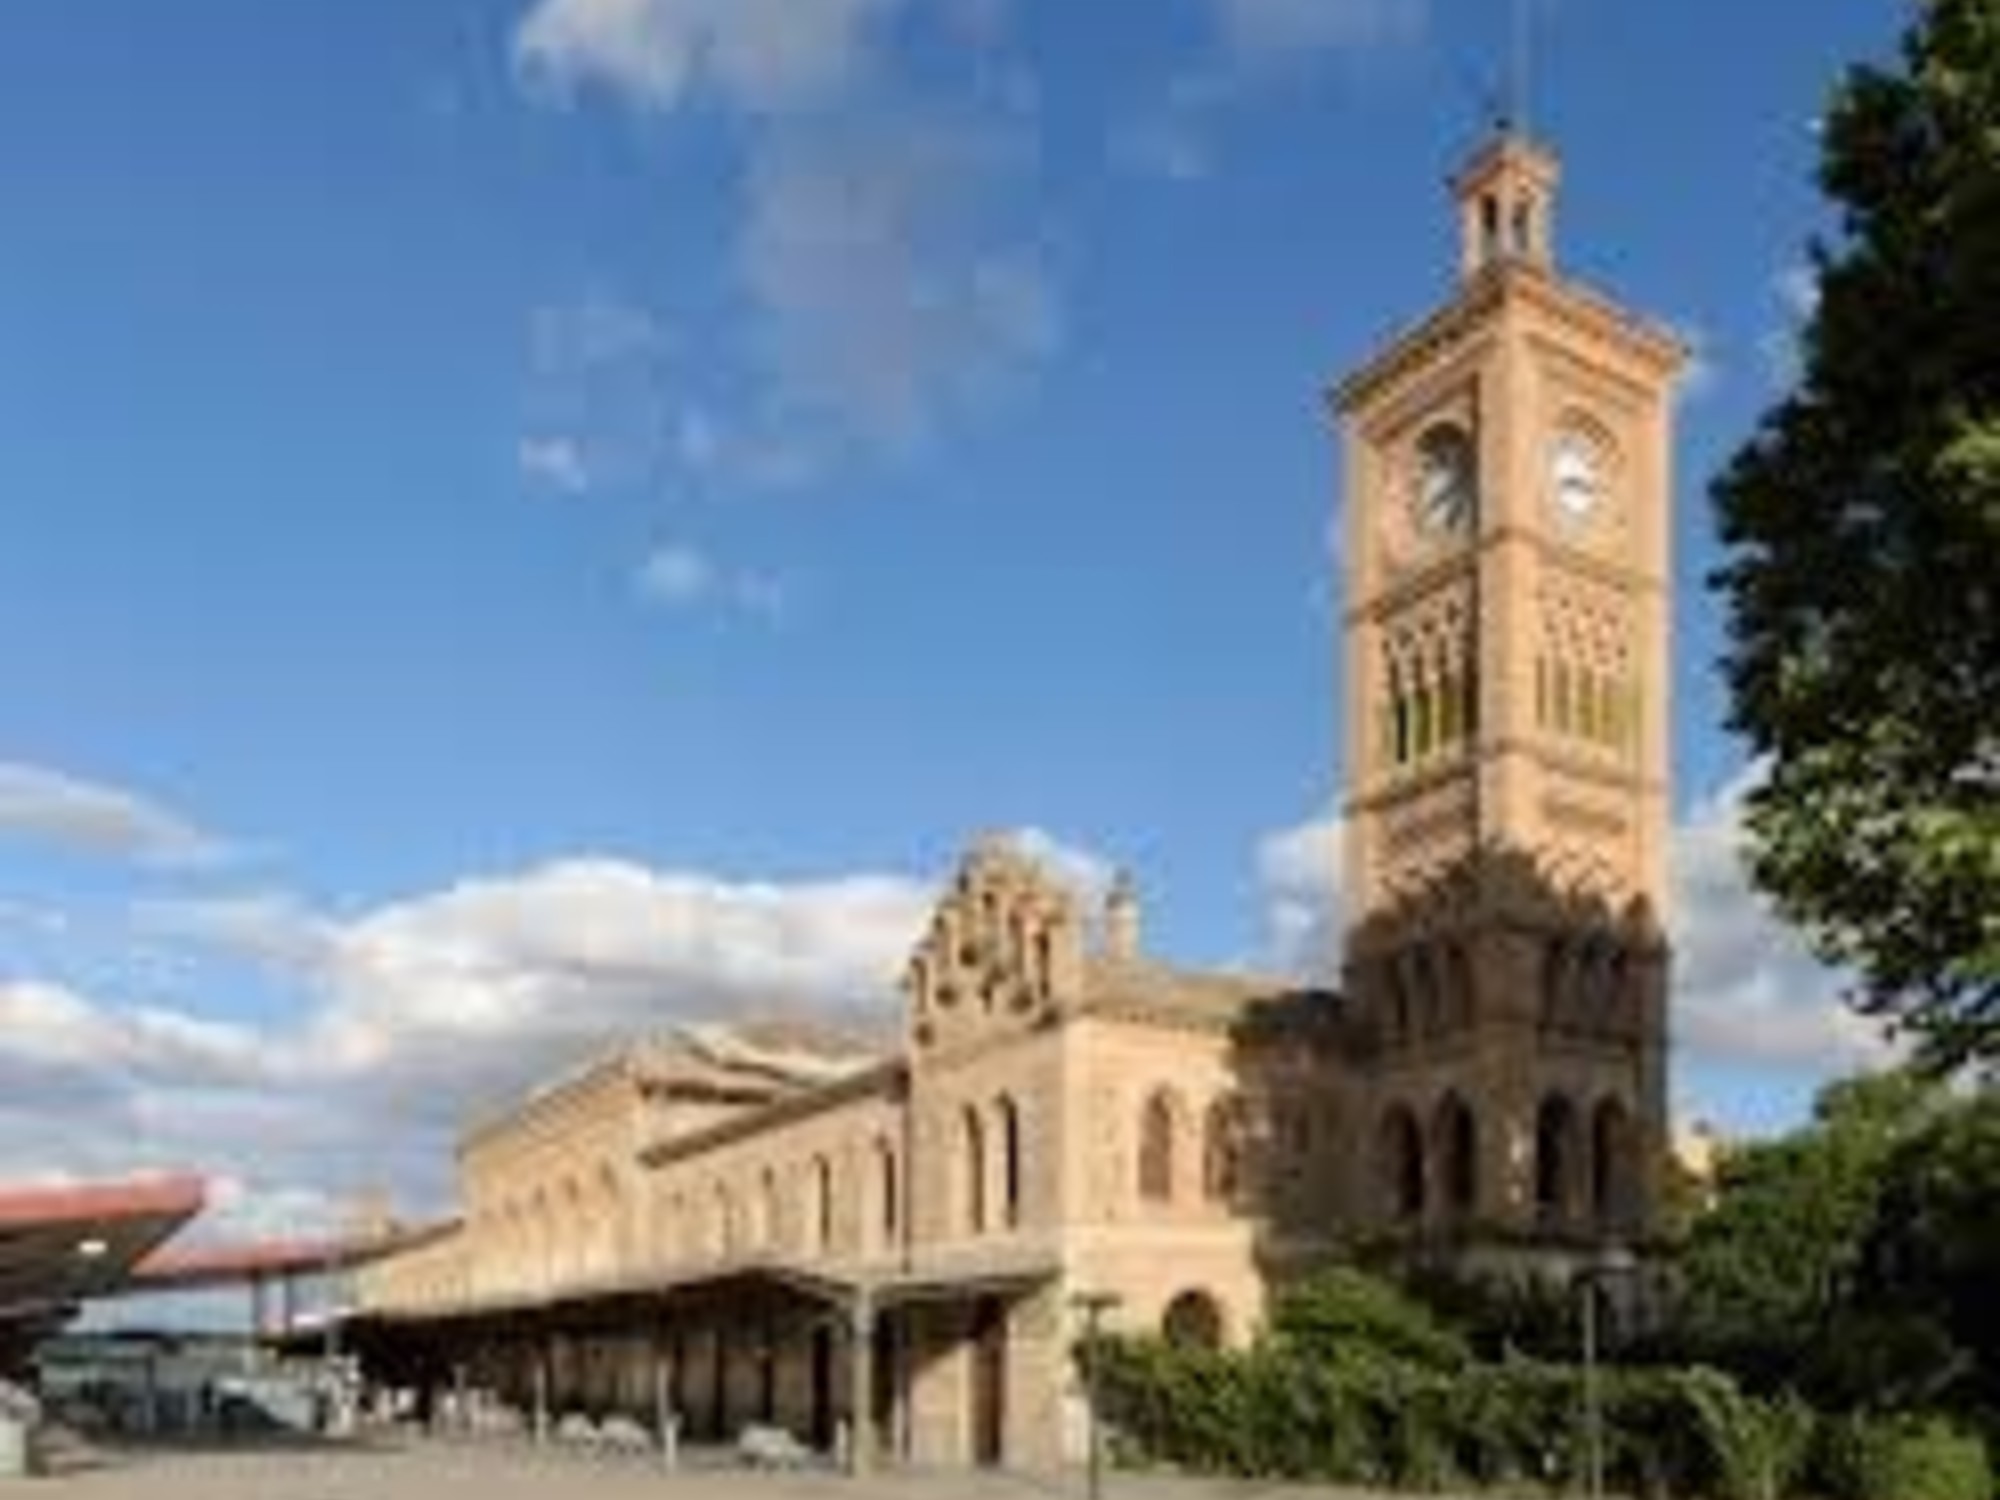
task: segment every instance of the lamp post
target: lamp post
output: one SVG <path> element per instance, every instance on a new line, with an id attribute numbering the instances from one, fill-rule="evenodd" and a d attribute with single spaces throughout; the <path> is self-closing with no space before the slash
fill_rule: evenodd
<path id="1" fill-rule="evenodd" d="M 1600 1341 L 1599 1304 L 1600 1289 L 1635 1270 L 1636 1262 L 1630 1251 L 1615 1245 L 1602 1248 L 1593 1260 L 1575 1270 L 1573 1282 L 1581 1297 L 1581 1328 L 1583 1397 L 1585 1429 L 1586 1494 L 1589 1500 L 1602 1500 L 1604 1479 L 1603 1418 L 1599 1387 L 1598 1350 Z"/>
<path id="2" fill-rule="evenodd" d="M 1120 1299 L 1117 1294 L 1106 1291 L 1087 1291 L 1072 1295 L 1071 1304 L 1084 1315 L 1085 1376 L 1088 1413 L 1088 1445 L 1087 1492 L 1090 1500 L 1100 1500 L 1102 1492 L 1103 1450 L 1102 1424 L 1099 1414 L 1099 1356 L 1102 1315 L 1119 1305 Z"/>

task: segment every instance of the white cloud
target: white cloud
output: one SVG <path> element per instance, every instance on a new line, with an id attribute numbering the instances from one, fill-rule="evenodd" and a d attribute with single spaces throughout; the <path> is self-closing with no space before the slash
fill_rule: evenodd
<path id="1" fill-rule="evenodd" d="M 1074 895 L 1087 919 L 1100 910 L 1118 876 L 1117 868 L 1099 852 L 1065 840 L 1044 829 L 1032 826 L 1000 835 L 1009 845 Z"/>
<path id="2" fill-rule="evenodd" d="M 228 861 L 235 853 L 227 843 L 179 814 L 135 792 L 109 784 L 86 780 L 51 768 L 19 762 L 0 762 L 0 836 L 10 835 L 89 854 L 151 866 L 187 868 L 212 866 Z"/>
<path id="3" fill-rule="evenodd" d="M 1670 935 L 1673 942 L 1673 1024 L 1678 1045 L 1690 1057 L 1835 1074 L 1885 1062 L 1894 1054 L 1877 1026 L 1840 1003 L 1841 980 L 1814 959 L 1749 883 L 1741 855 L 1743 798 L 1753 781 L 1747 772 L 1694 806 L 1673 831 Z M 1339 817 L 1331 812 L 1265 837 L 1256 856 L 1264 894 L 1267 956 L 1286 971 L 1318 978 L 1330 977 L 1337 962 L 1342 919 Z"/>
<path id="4" fill-rule="evenodd" d="M 446 1190 L 452 1137 L 470 1121 L 585 1056 L 671 1023 L 797 1014 L 878 1025 L 888 1016 L 894 976 L 929 911 L 930 885 L 894 875 L 860 875 L 802 883 L 739 882 L 605 859 L 571 859 L 473 881 L 338 920 L 279 893 L 147 907 L 147 927 L 238 954 L 287 978 L 304 1003 L 291 1017 L 243 1025 L 26 980 L 0 983 L 0 1177 L 54 1171 L 94 1176 L 156 1166 L 192 1167 L 243 1180 L 251 1197 L 236 1214 L 244 1223 L 296 1221 L 305 1205 L 381 1185 L 434 1208 Z"/>
<path id="5" fill-rule="evenodd" d="M 1419 40 L 1428 26 L 1428 0 L 1202 0 L 1213 33 L 1204 53 L 1169 79 L 1156 105 L 1112 126 L 1107 151 L 1114 166 L 1180 183 L 1206 178 L 1215 170 L 1218 154 L 1214 142 L 1226 112 L 1270 83 L 1337 58 L 1366 58 Z"/>
<path id="6" fill-rule="evenodd" d="M 559 435 L 523 438 L 517 448 L 517 464 L 523 476 L 533 482 L 565 493 L 582 494 L 591 487 L 590 471 L 581 445 L 575 438 Z"/>
<path id="7" fill-rule="evenodd" d="M 674 399 L 673 341 L 656 313 L 629 299 L 597 289 L 536 308 L 529 320 L 525 434 L 516 445 L 516 465 L 525 480 L 561 493 L 577 494 L 642 482 L 651 476 L 668 444 L 667 429 Z"/>
<path id="8" fill-rule="evenodd" d="M 724 119 L 724 173 L 735 218 L 727 272 L 741 303 L 670 367 L 658 324 L 617 317 L 615 300 L 587 323 L 601 337 L 560 340 L 559 357 L 537 356 L 538 383 L 557 398 L 543 401 L 523 467 L 560 487 L 624 483 L 664 473 L 700 486 L 779 488 L 814 480 L 850 458 L 900 452 L 1044 362 L 1060 344 L 1062 320 L 1045 253 L 1007 215 L 1033 172 L 1031 87 L 998 87 L 989 55 L 1005 28 L 998 0 L 910 6 L 903 0 L 541 0 L 515 31 L 514 52 L 524 79 L 563 90 L 600 85 L 632 109 L 660 117 L 703 102 Z M 931 24 L 922 95 L 954 99 L 952 115 L 912 105 L 915 43 L 891 23 L 906 11 Z M 962 88 L 940 90 L 934 72 L 963 63 Z"/>
<path id="9" fill-rule="evenodd" d="M 1269 960 L 1286 972 L 1321 981 L 1337 980 L 1344 915 L 1341 885 L 1343 822 L 1337 812 L 1330 812 L 1268 835 L 1259 842 L 1256 856 L 1257 874 L 1265 894 L 1265 943 Z"/>
<path id="10" fill-rule="evenodd" d="M 1356 51 L 1412 40 L 1424 30 L 1427 8 L 1425 0 L 1210 0 L 1219 29 L 1230 51 L 1244 60 L 1259 61 L 1303 57 L 1335 51 Z"/>
<path id="11" fill-rule="evenodd" d="M 900 119 L 848 124 L 769 138 L 752 157 L 736 270 L 755 315 L 752 357 L 765 373 L 775 410 L 829 423 L 838 432 L 894 448 L 923 437 L 939 419 L 968 407 L 1056 352 L 1063 332 L 1057 298 L 1041 251 L 995 221 L 1007 177 L 1023 169 L 1018 144 L 1001 135 L 942 122 Z"/>
<path id="12" fill-rule="evenodd" d="M 688 543 L 670 543 L 657 546 L 641 565 L 636 583 L 643 598 L 670 609 L 690 609 L 704 606 L 730 608 L 772 620 L 782 616 L 788 599 L 782 579 L 752 570 L 726 568 L 705 551 Z"/>
<path id="13" fill-rule="evenodd" d="M 1785 267 L 1774 280 L 1774 288 L 1782 305 L 1794 322 L 1803 323 L 1816 314 L 1820 296 L 1819 268 L 1809 263 L 1801 262 Z"/>
<path id="14" fill-rule="evenodd" d="M 1889 1062 L 1894 1054 L 1880 1027 L 1840 1003 L 1841 978 L 1816 960 L 1748 881 L 1742 856 L 1744 800 L 1757 775 L 1750 769 L 1696 805 L 1675 832 L 1673 897 L 1670 924 L 1675 954 L 1675 1017 L 1678 1039 L 1689 1052 L 1723 1061 L 1758 1063 L 1836 1073 Z"/>
<path id="15" fill-rule="evenodd" d="M 1819 269 L 1810 262 L 1798 262 L 1782 268 L 1771 281 L 1771 289 L 1782 313 L 1782 323 L 1765 331 L 1757 343 L 1771 383 L 1782 390 L 1796 384 L 1801 374 L 1802 338 L 1806 327 L 1817 314 L 1821 292 Z"/>
<path id="16" fill-rule="evenodd" d="M 639 582 L 643 593 L 655 601 L 672 606 L 690 605 L 706 600 L 715 585 L 714 567 L 705 554 L 698 549 L 684 545 L 668 545 L 657 548 L 642 565 Z"/>
<path id="17" fill-rule="evenodd" d="M 870 57 L 870 30 L 901 5 L 902 0 L 542 0 L 522 20 L 513 40 L 517 64 L 528 79 L 564 91 L 588 85 L 605 87 L 636 107 L 665 113 L 701 96 L 752 113 L 777 113 L 819 104 L 853 84 Z"/>
<path id="18" fill-rule="evenodd" d="M 137 927 L 157 937 L 191 942 L 251 960 L 280 974 L 297 975 L 320 971 L 329 960 L 338 935 L 334 922 L 312 911 L 295 896 L 280 890 L 142 903 L 134 913 Z"/>

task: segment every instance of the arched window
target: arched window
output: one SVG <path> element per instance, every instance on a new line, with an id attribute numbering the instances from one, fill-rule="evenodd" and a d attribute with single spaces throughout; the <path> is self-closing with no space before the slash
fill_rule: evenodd
<path id="1" fill-rule="evenodd" d="M 1629 1227 L 1637 1201 L 1638 1171 L 1631 1118 L 1621 1101 L 1608 1097 L 1598 1104 L 1592 1120 L 1591 1207 L 1599 1222 L 1610 1227 Z"/>
<path id="2" fill-rule="evenodd" d="M 1168 1090 L 1162 1089 L 1154 1092 L 1147 1100 L 1142 1111 L 1138 1159 L 1138 1187 L 1141 1200 L 1158 1203 L 1170 1203 L 1174 1194 L 1174 1140 L 1176 1125 L 1176 1110 Z"/>
<path id="3" fill-rule="evenodd" d="M 898 1162 L 895 1150 L 887 1137 L 877 1139 L 876 1147 L 877 1175 L 880 1215 L 879 1222 L 885 1248 L 893 1245 L 898 1237 L 900 1225 L 900 1187 Z"/>
<path id="4" fill-rule="evenodd" d="M 1541 955 L 1541 1020 L 1546 1027 L 1561 1024 L 1564 1018 L 1564 999 L 1567 971 L 1569 966 L 1568 945 L 1564 939 L 1557 937 L 1549 940 L 1543 947 Z"/>
<path id="5" fill-rule="evenodd" d="M 1536 1205 L 1543 1217 L 1560 1219 L 1570 1217 L 1574 1207 L 1574 1182 L 1577 1152 L 1577 1121 L 1574 1106 L 1562 1094 L 1551 1094 L 1543 1099 L 1537 1113 L 1535 1167 Z"/>
<path id="6" fill-rule="evenodd" d="M 1422 1139 L 1416 1119 L 1407 1108 L 1394 1105 L 1384 1117 L 1379 1142 L 1379 1162 L 1383 1189 L 1393 1217 L 1407 1221 L 1419 1218 L 1424 1211 L 1425 1183 Z"/>
<path id="7" fill-rule="evenodd" d="M 1225 1204 L 1235 1203 L 1243 1192 L 1243 1113 L 1240 1101 L 1232 1096 L 1216 1100 L 1209 1106 L 1204 1123 L 1203 1177 L 1204 1195 L 1211 1202 Z"/>
<path id="8" fill-rule="evenodd" d="M 1439 1107 L 1434 1127 L 1439 1168 L 1438 1177 L 1443 1205 L 1450 1214 L 1461 1217 L 1470 1215 L 1476 1208 L 1478 1179 L 1478 1144 L 1476 1120 L 1470 1109 L 1457 1094 L 1447 1094 Z"/>
<path id="9" fill-rule="evenodd" d="M 618 1267 L 623 1251 L 625 1211 L 618 1179 L 611 1165 L 606 1163 L 600 1167 L 597 1189 L 597 1213 L 592 1238 L 591 1259 L 593 1270 L 608 1275 Z"/>
<path id="10" fill-rule="evenodd" d="M 824 1155 L 814 1159 L 812 1170 L 812 1201 L 817 1249 L 824 1251 L 832 1248 L 834 1236 L 834 1199 L 831 1163 Z"/>
<path id="11" fill-rule="evenodd" d="M 1470 1025 L 1473 1017 L 1474 1005 L 1472 968 L 1464 948 L 1454 941 L 1445 951 L 1447 1018 L 1449 1026 L 1455 1030 L 1462 1030 Z"/>
<path id="12" fill-rule="evenodd" d="M 781 1205 L 777 1174 L 772 1168 L 767 1167 L 761 1171 L 750 1225 L 749 1248 L 756 1250 L 768 1250 L 778 1242 Z"/>
<path id="13" fill-rule="evenodd" d="M 734 1205 L 727 1186 L 718 1182 L 713 1193 L 710 1245 L 712 1253 L 719 1258 L 731 1255 L 736 1250 L 736 1230 Z"/>
<path id="14" fill-rule="evenodd" d="M 1390 669 L 1389 753 L 1392 764 L 1400 766 L 1408 763 L 1412 752 L 1411 694 L 1407 678 L 1407 669 L 1399 663 L 1392 662 Z"/>
<path id="15" fill-rule="evenodd" d="M 974 1234 L 983 1231 L 986 1225 L 986 1170 L 984 1129 L 977 1110 L 969 1106 L 962 1113 L 964 1206 L 966 1227 Z"/>
<path id="16" fill-rule="evenodd" d="M 1001 1216 L 1003 1225 L 1008 1228 L 1015 1228 L 1020 1223 L 1023 1172 L 1021 1127 L 1018 1107 L 1010 1097 L 1002 1095 L 995 1106 L 1000 1141 L 1001 1163 Z"/>
<path id="17" fill-rule="evenodd" d="M 1423 1035 L 1435 1035 L 1443 1029 L 1444 1011 L 1441 978 L 1431 945 L 1427 943 L 1418 946 L 1411 955 L 1410 962 L 1417 999 L 1418 1024 Z"/>
<path id="18" fill-rule="evenodd" d="M 1168 1304 L 1162 1319 L 1162 1334 L 1168 1342 L 1179 1346 L 1214 1350 L 1222 1348 L 1225 1331 L 1222 1310 L 1217 1300 L 1206 1291 L 1190 1290 L 1179 1294 Z"/>

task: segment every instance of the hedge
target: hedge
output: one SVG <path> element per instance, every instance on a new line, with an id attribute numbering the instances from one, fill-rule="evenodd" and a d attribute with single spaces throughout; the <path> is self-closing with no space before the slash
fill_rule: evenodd
<path id="1" fill-rule="evenodd" d="M 1576 1367 L 1519 1359 L 1439 1369 L 1352 1346 L 1333 1359 L 1272 1339 L 1240 1353 L 1192 1349 L 1138 1337 L 1106 1340 L 1099 1346 L 1098 1393 L 1122 1460 L 1171 1464 L 1190 1471 L 1432 1491 L 1462 1485 L 1582 1488 L 1587 1471 L 1582 1378 Z M 1782 1500 L 1808 1490 L 1830 1500 L 1988 1500 L 1992 1485 L 1983 1445 L 1938 1423 L 1851 1418 L 1818 1419 L 1796 1399 L 1758 1400 L 1717 1369 L 1604 1370 L 1599 1377 L 1606 1489 L 1623 1494 L 1703 1500 Z"/>

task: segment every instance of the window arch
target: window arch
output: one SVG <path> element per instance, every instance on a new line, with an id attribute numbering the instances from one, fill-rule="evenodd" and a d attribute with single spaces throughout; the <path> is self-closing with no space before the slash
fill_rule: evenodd
<path id="1" fill-rule="evenodd" d="M 761 1171 L 748 1233 L 749 1249 L 768 1250 L 778 1243 L 781 1202 L 777 1173 L 773 1168 L 766 1166 Z"/>
<path id="2" fill-rule="evenodd" d="M 888 1248 L 896 1242 L 900 1231 L 900 1181 L 897 1153 L 887 1136 L 878 1139 L 875 1146 L 879 1216 L 878 1220 L 884 1247 Z"/>
<path id="3" fill-rule="evenodd" d="M 962 1112 L 961 1126 L 964 1218 L 967 1229 L 975 1234 L 986 1228 L 986 1172 L 984 1127 L 975 1107 L 967 1106 Z"/>
<path id="4" fill-rule="evenodd" d="M 1221 1348 L 1225 1340 L 1224 1316 L 1219 1301 L 1211 1294 L 1202 1290 L 1188 1290 L 1180 1293 L 1169 1303 L 1162 1317 L 1162 1334 L 1168 1342 L 1177 1346 L 1216 1350 Z"/>
<path id="5" fill-rule="evenodd" d="M 1609 1096 L 1597 1105 L 1592 1122 L 1591 1181 L 1591 1207 L 1596 1218 L 1607 1227 L 1629 1227 L 1638 1200 L 1639 1166 L 1632 1116 L 1619 1099 Z"/>
<path id="6" fill-rule="evenodd" d="M 1575 1108 L 1566 1096 L 1558 1093 L 1545 1096 L 1537 1112 L 1535 1160 L 1536 1206 L 1543 1217 L 1568 1218 L 1574 1210 L 1574 1181 L 1576 1169 L 1578 1127 Z"/>
<path id="7" fill-rule="evenodd" d="M 1000 1194 L 1000 1215 L 1003 1226 L 1010 1229 L 1018 1226 L 1021 1216 L 1023 1172 L 1021 1126 L 1019 1108 L 1011 1097 L 1003 1094 L 996 1102 L 995 1111 L 998 1127 L 1001 1171 Z"/>
<path id="8" fill-rule="evenodd" d="M 1455 1093 L 1448 1093 L 1440 1104 L 1434 1126 L 1438 1164 L 1438 1180 L 1443 1207 L 1454 1216 L 1468 1217 L 1476 1209 L 1478 1194 L 1478 1134 L 1476 1118 L 1467 1103 Z"/>
<path id="9" fill-rule="evenodd" d="M 719 1182 L 713 1188 L 709 1245 L 712 1254 L 719 1258 L 727 1257 L 735 1250 L 735 1214 L 733 1201 L 727 1185 Z"/>
<path id="10" fill-rule="evenodd" d="M 1544 1025 L 1557 1025 L 1563 1022 L 1569 963 L 1569 943 L 1560 936 L 1550 939 L 1543 947 L 1541 957 L 1541 1015 Z"/>
<path id="11" fill-rule="evenodd" d="M 834 1239 L 834 1202 L 832 1165 L 826 1156 L 822 1155 L 814 1159 L 811 1170 L 813 1223 L 816 1247 L 822 1251 L 831 1250 Z"/>
<path id="12" fill-rule="evenodd" d="M 1142 1110 L 1138 1159 L 1138 1187 L 1141 1200 L 1158 1203 L 1170 1203 L 1174 1195 L 1175 1160 L 1175 1138 L 1178 1113 L 1170 1091 L 1162 1087 L 1149 1096 Z"/>
<path id="13" fill-rule="evenodd" d="M 1213 1203 L 1228 1204 L 1236 1202 L 1243 1193 L 1243 1110 L 1240 1099 L 1226 1095 L 1210 1104 L 1204 1120 L 1203 1171 L 1204 1196 Z"/>
<path id="14" fill-rule="evenodd" d="M 1407 1106 L 1392 1106 L 1384 1117 L 1379 1139 L 1379 1160 L 1385 1197 L 1394 1218 L 1407 1221 L 1421 1217 L 1425 1203 L 1425 1180 L 1422 1138 L 1416 1119 Z"/>

